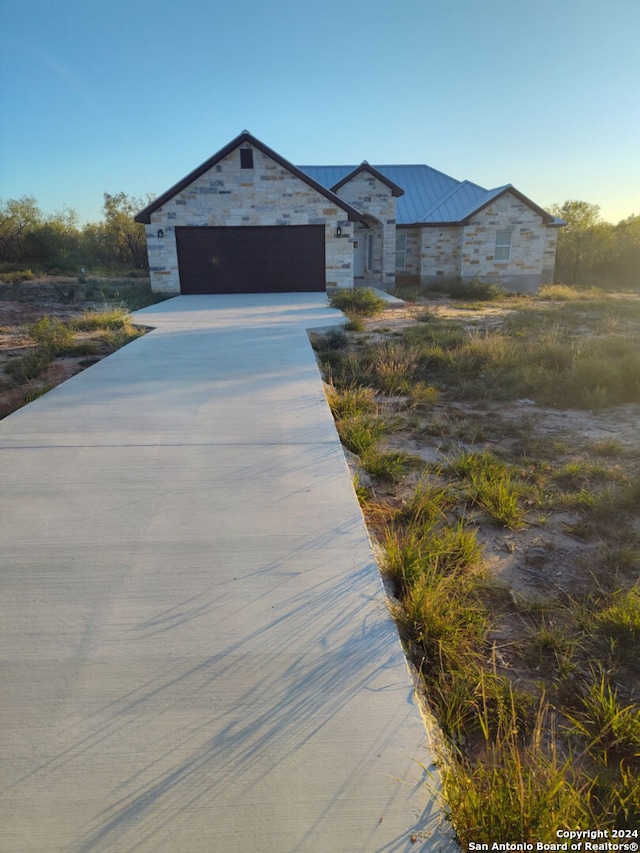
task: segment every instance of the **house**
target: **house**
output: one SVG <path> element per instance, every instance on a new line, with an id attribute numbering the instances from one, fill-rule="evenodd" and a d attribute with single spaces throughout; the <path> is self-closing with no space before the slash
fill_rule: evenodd
<path id="1" fill-rule="evenodd" d="M 361 281 L 391 291 L 397 283 L 429 283 L 478 278 L 494 281 L 511 290 L 530 291 L 552 280 L 558 229 L 562 224 L 509 184 L 489 191 L 469 181 L 458 181 L 426 165 L 370 166 L 366 161 L 357 166 L 294 166 L 245 130 L 217 153 L 136 215 L 136 221 L 145 223 L 152 288 L 157 292 L 192 294 L 285 291 L 322 291 L 334 287 L 350 288 Z"/>

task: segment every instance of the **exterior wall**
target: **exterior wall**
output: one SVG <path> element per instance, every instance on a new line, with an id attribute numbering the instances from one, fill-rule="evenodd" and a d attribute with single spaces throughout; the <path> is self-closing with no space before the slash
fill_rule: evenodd
<path id="1" fill-rule="evenodd" d="M 420 284 L 427 284 L 454 279 L 460 275 L 460 263 L 462 236 L 462 226 L 437 226 L 427 226 L 420 228 Z"/>
<path id="2" fill-rule="evenodd" d="M 406 227 L 398 226 L 397 233 L 406 235 L 406 264 L 404 269 L 396 269 L 396 284 L 418 284 L 420 280 L 421 256 L 421 229 L 417 227 Z"/>
<path id="3" fill-rule="evenodd" d="M 547 227 L 545 229 L 545 237 L 541 279 L 541 285 L 554 283 L 554 274 L 556 254 L 559 232 L 559 227 Z"/>
<path id="4" fill-rule="evenodd" d="M 336 195 L 364 214 L 368 214 L 380 222 L 380 228 L 374 231 L 374 269 L 370 272 L 381 280 L 384 287 L 393 287 L 395 280 L 395 246 L 396 200 L 388 186 L 373 175 L 363 170 L 336 191 Z"/>
<path id="5" fill-rule="evenodd" d="M 151 223 L 146 229 L 152 289 L 157 292 L 180 293 L 180 288 L 175 233 L 175 226 L 228 226 L 325 225 L 326 287 L 353 287 L 353 223 L 348 221 L 347 213 L 258 149 L 253 148 L 254 169 L 241 169 L 239 147 L 151 215 Z M 164 233 L 162 237 L 157 236 L 159 229 Z M 339 225 L 341 236 L 335 234 Z"/>
<path id="6" fill-rule="evenodd" d="M 524 292 L 533 292 L 541 285 L 544 276 L 548 276 L 555 253 L 553 235 L 549 236 L 550 231 L 557 232 L 543 224 L 541 217 L 511 193 L 507 193 L 472 217 L 471 223 L 463 228 L 460 262 L 460 275 L 464 281 L 476 277 L 494 281 L 508 289 Z M 512 230 L 510 261 L 495 261 L 496 231 Z"/>

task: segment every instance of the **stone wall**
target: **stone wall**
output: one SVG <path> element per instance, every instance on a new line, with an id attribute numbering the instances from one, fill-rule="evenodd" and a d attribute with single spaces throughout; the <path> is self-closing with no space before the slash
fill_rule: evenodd
<path id="1" fill-rule="evenodd" d="M 545 237 L 543 258 L 541 276 L 541 285 L 553 283 L 554 279 L 555 262 L 559 231 L 559 227 L 545 227 Z"/>
<path id="2" fill-rule="evenodd" d="M 379 278 L 384 287 L 393 287 L 395 280 L 395 246 L 396 200 L 389 187 L 373 175 L 365 170 L 360 172 L 337 190 L 336 195 L 367 216 L 372 217 L 377 221 L 369 223 L 374 232 L 373 259 L 373 268 L 369 273 Z"/>
<path id="3" fill-rule="evenodd" d="M 461 244 L 459 273 L 464 281 L 477 277 L 484 280 L 493 281 L 508 289 L 524 292 L 534 292 L 542 282 L 543 276 L 548 276 L 555 253 L 555 241 L 556 229 L 545 226 L 538 214 L 511 193 L 506 193 L 475 215 L 469 225 L 464 226 Z M 495 260 L 495 252 L 497 231 L 512 231 L 510 259 L 506 261 Z"/>
<path id="4" fill-rule="evenodd" d="M 180 293 L 175 233 L 175 226 L 248 226 L 325 225 L 326 287 L 353 287 L 353 223 L 348 221 L 346 212 L 258 149 L 253 149 L 254 169 L 240 169 L 240 148 L 233 151 L 151 215 L 151 223 L 146 229 L 152 289 L 157 292 Z M 336 231 L 339 226 L 342 233 L 338 237 Z M 160 229 L 164 236 L 157 237 Z"/>
<path id="5" fill-rule="evenodd" d="M 404 268 L 400 269 L 396 269 L 396 284 L 418 284 L 420 280 L 420 255 L 421 229 L 417 227 L 401 227 L 397 228 L 397 233 L 406 235 L 406 264 Z"/>
<path id="6" fill-rule="evenodd" d="M 449 226 L 436 225 L 421 228 L 420 257 L 420 283 L 425 284 L 453 279 L 460 275 L 460 261 L 462 230 L 462 226 Z"/>

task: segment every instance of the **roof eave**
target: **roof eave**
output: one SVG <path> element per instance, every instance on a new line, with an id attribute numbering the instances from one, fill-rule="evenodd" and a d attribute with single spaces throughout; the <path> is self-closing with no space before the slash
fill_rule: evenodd
<path id="1" fill-rule="evenodd" d="M 459 224 L 466 225 L 470 224 L 472 218 L 485 208 L 501 197 L 508 193 L 512 194 L 536 213 L 540 215 L 545 225 L 555 225 L 555 218 L 540 207 L 518 190 L 511 185 L 507 185 L 489 199 L 481 204 L 461 220 Z"/>
<path id="2" fill-rule="evenodd" d="M 315 181 L 292 164 L 249 133 L 245 131 L 235 138 L 210 158 L 188 174 L 184 178 L 158 197 L 134 217 L 135 221 L 149 225 L 151 221 L 151 214 L 157 210 L 186 188 L 242 144 L 247 142 L 265 154 L 347 213 L 349 221 L 364 221 L 361 213 L 341 199 L 333 192 Z"/>
<path id="3" fill-rule="evenodd" d="M 464 224 L 463 222 L 459 221 L 450 221 L 429 222 L 419 221 L 408 223 L 397 223 L 395 227 L 437 227 L 458 226 Z"/>

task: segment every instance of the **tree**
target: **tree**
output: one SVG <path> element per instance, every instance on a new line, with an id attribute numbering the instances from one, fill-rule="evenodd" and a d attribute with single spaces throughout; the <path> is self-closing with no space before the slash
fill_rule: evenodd
<path id="1" fill-rule="evenodd" d="M 145 229 L 143 225 L 134 221 L 134 217 L 149 201 L 127 196 L 123 191 L 115 194 L 104 193 L 105 239 L 115 261 L 123 265 L 141 268 L 148 266 Z"/>
<path id="2" fill-rule="evenodd" d="M 619 222 L 615 227 L 616 249 L 615 253 L 614 268 L 616 280 L 620 285 L 626 288 L 640 288 L 640 216 L 632 215 L 626 219 Z"/>
<path id="3" fill-rule="evenodd" d="M 25 241 L 23 248 L 23 260 L 28 263 L 49 268 L 68 268 L 77 264 L 80 245 L 80 233 L 77 226 L 78 216 L 74 210 L 65 208 L 64 210 L 48 217 L 40 224 L 32 228 Z"/>
<path id="4" fill-rule="evenodd" d="M 596 233 L 596 229 L 601 223 L 599 206 L 584 201 L 574 200 L 568 200 L 562 206 L 556 205 L 551 205 L 551 212 L 556 216 L 564 220 L 568 224 L 560 230 L 556 260 L 556 277 L 567 283 L 575 284 L 582 270 L 585 258 L 594 247 Z"/>
<path id="5" fill-rule="evenodd" d="M 5 202 L 0 202 L 0 261 L 11 261 L 22 262 L 24 258 L 24 244 L 31 231 L 42 222 L 42 214 L 34 196 L 24 196 L 19 199 L 10 199 Z"/>

